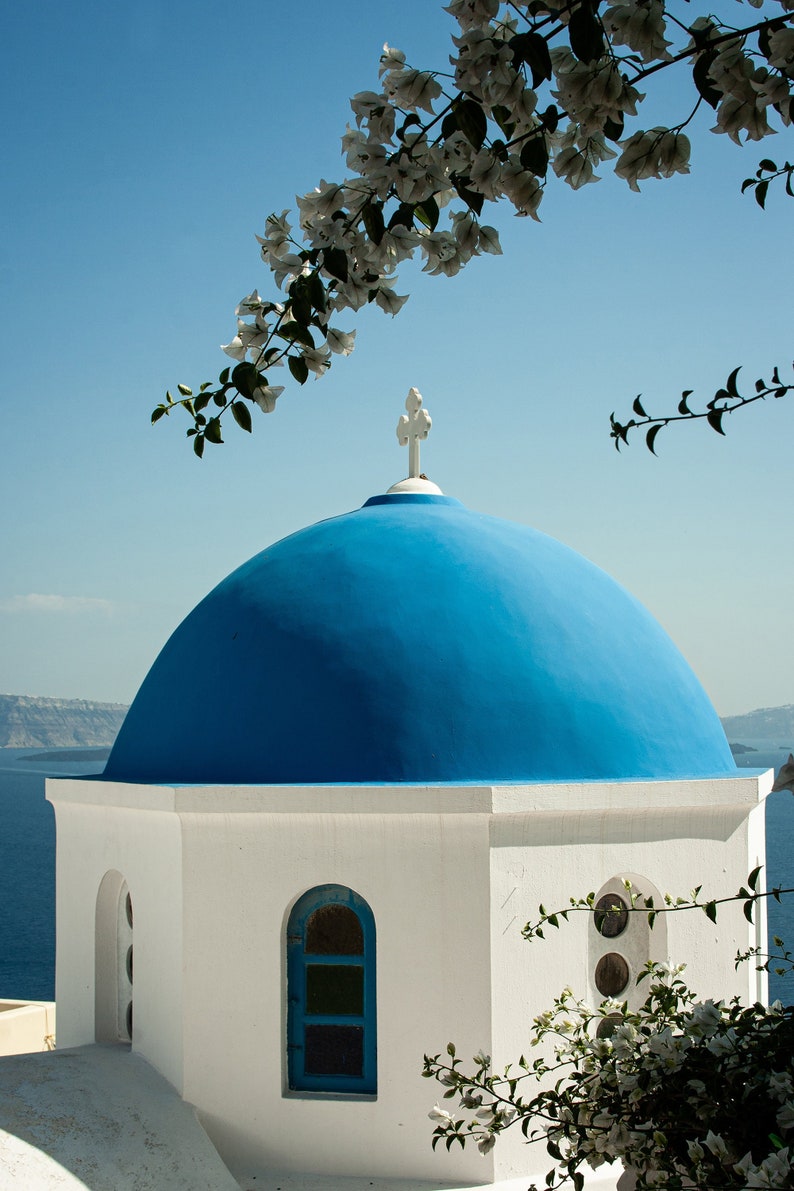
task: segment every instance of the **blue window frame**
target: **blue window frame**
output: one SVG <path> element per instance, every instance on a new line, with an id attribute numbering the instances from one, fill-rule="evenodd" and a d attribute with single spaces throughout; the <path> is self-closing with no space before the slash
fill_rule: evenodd
<path id="1" fill-rule="evenodd" d="M 288 1082 L 290 1090 L 344 1093 L 373 1093 L 377 1091 L 375 925 L 371 909 L 363 899 L 351 889 L 336 885 L 323 885 L 308 891 L 297 901 L 289 917 L 287 929 L 287 983 L 288 1011 L 287 1032 Z"/>

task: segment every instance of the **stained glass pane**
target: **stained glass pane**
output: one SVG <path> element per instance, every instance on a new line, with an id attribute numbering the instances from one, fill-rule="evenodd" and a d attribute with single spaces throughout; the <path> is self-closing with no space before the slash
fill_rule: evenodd
<path id="1" fill-rule="evenodd" d="M 363 1076 L 363 1047 L 364 1031 L 362 1026 L 307 1025 L 305 1031 L 305 1073 L 311 1075 L 340 1075 L 358 1077 Z"/>
<path id="2" fill-rule="evenodd" d="M 610 953 L 601 957 L 596 967 L 595 976 L 595 983 L 598 990 L 603 996 L 615 996 L 622 992 L 628 984 L 630 975 L 628 966 L 624 958 L 616 953 Z"/>
<path id="3" fill-rule="evenodd" d="M 364 968 L 357 965 L 309 964 L 306 968 L 306 1013 L 311 1014 L 340 1015 L 363 1015 Z"/>
<path id="4" fill-rule="evenodd" d="M 625 929 L 628 921 L 628 909 L 625 901 L 618 894 L 609 894 L 601 897 L 595 905 L 595 927 L 603 937 L 612 938 L 619 936 Z"/>
<path id="5" fill-rule="evenodd" d="M 329 903 L 318 908 L 307 920 L 305 935 L 305 952 L 309 954 L 332 955 L 363 955 L 364 949 L 363 931 L 360 920 L 354 911 L 345 905 Z"/>

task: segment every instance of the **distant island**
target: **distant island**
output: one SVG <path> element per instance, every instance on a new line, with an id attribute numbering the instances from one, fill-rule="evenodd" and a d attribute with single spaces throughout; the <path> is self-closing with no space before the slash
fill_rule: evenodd
<path id="1" fill-rule="evenodd" d="M 759 751 L 751 746 L 747 746 L 736 742 L 729 742 L 729 746 L 732 752 L 735 756 L 751 753 Z"/>
<path id="2" fill-rule="evenodd" d="M 112 746 L 127 710 L 126 705 L 82 700 L 75 700 L 0 694 L 0 747 L 58 749 L 75 748 L 100 749 Z"/>
<path id="3" fill-rule="evenodd" d="M 0 747 L 54 749 L 110 749 L 128 709 L 126 705 L 91 701 L 0 694 Z M 738 716 L 722 717 L 721 721 L 735 755 L 754 750 L 741 741 L 748 739 L 765 738 L 791 742 L 779 747 L 794 747 L 794 703 L 778 707 L 757 709 Z"/>
<path id="4" fill-rule="evenodd" d="M 738 716 L 723 717 L 721 721 L 729 741 L 741 740 L 745 738 L 766 738 L 785 741 L 787 737 L 791 744 L 781 744 L 780 747 L 791 747 L 794 743 L 794 703 L 778 707 L 757 709 Z"/>

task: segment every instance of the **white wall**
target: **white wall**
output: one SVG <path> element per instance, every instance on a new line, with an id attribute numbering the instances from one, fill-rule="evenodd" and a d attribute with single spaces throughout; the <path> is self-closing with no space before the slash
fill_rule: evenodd
<path id="1" fill-rule="evenodd" d="M 118 870 L 128 883 L 134 909 L 134 1047 L 181 1092 L 182 1063 L 180 1023 L 182 1016 L 182 922 L 181 833 L 177 816 L 149 809 L 134 809 L 137 787 L 128 787 L 123 794 L 133 806 L 113 806 L 113 783 L 47 780 L 47 794 L 55 806 L 57 883 L 56 903 L 58 1039 L 60 1049 L 95 1041 L 95 921 L 97 896 L 102 879 L 109 870 Z M 69 801 L 85 797 L 89 802 Z"/>
<path id="2" fill-rule="evenodd" d="M 134 1046 L 198 1108 L 203 1124 L 233 1173 L 242 1180 L 262 1171 L 298 1171 L 475 1183 L 548 1170 L 546 1151 L 506 1139 L 484 1159 L 474 1148 L 431 1151 L 428 1112 L 443 1090 L 421 1077 L 422 1057 L 455 1042 L 466 1061 L 482 1047 L 501 1068 L 525 1050 L 530 1022 L 565 984 L 594 999 L 590 921 L 585 914 L 542 942 L 525 943 L 519 931 L 542 901 L 550 909 L 623 873 L 637 873 L 663 892 L 684 893 L 700 882 L 712 897 L 733 892 L 763 855 L 763 808 L 757 779 L 745 777 L 698 783 L 617 783 L 493 788 L 142 787 L 70 779 L 47 784 L 56 808 L 58 844 L 58 971 L 59 1045 L 77 1045 L 94 1039 L 94 922 L 97 891 L 105 872 L 114 868 L 128 881 L 135 912 Z M 369 902 L 377 926 L 378 1096 L 352 1098 L 289 1093 L 286 1074 L 285 924 L 294 901 L 310 888 L 329 882 L 350 887 Z M 700 996 L 758 996 L 758 980 L 749 966 L 735 973 L 733 955 L 758 937 L 735 907 L 727 907 L 714 927 L 702 914 L 677 914 L 649 938 L 655 957 L 689 961 L 688 978 Z"/>
<path id="3" fill-rule="evenodd" d="M 565 985 L 594 1006 L 604 999 L 594 986 L 595 932 L 590 914 L 574 914 L 556 930 L 547 926 L 544 940 L 524 941 L 520 931 L 527 921 L 537 921 L 540 902 L 549 912 L 569 905 L 569 898 L 600 892 L 612 876 L 636 874 L 665 894 L 686 896 L 693 887 L 702 883 L 704 895 L 718 897 L 734 893 L 763 855 L 763 806 L 746 779 L 722 781 L 716 806 L 708 788 L 694 788 L 690 797 L 673 783 L 645 783 L 599 790 L 596 785 L 564 815 L 544 808 L 538 790 L 533 797 L 542 806 L 528 814 L 507 813 L 492 819 L 492 927 L 491 964 L 495 975 L 493 1005 L 495 1068 L 502 1068 L 523 1054 L 531 1060 L 540 1052 L 527 1046 L 532 1018 L 550 1007 Z M 700 911 L 668 915 L 647 935 L 649 959 L 688 964 L 684 977 L 701 997 L 756 999 L 760 985 L 752 963 L 734 967 L 735 953 L 754 944 L 757 933 L 735 904 L 721 907 L 716 926 Z M 541 1142 L 528 1149 L 516 1131 L 495 1148 L 497 1178 L 525 1174 L 529 1162 L 533 1177 L 540 1177 L 553 1165 Z M 635 976 L 642 965 L 640 932 L 632 930 L 626 957 Z M 624 953 L 626 940 L 616 938 L 600 949 Z M 572 788 L 547 787 L 561 806 Z M 641 1002 L 645 996 L 628 987 L 629 1002 Z M 664 786 L 671 804 L 664 808 Z"/>
<path id="4" fill-rule="evenodd" d="M 490 1032 L 490 977 L 488 961 L 488 841 L 486 816 L 472 815 L 445 818 L 434 814 L 184 815 L 186 996 L 185 1001 L 185 1096 L 200 1107 L 202 1121 L 238 1178 L 260 1169 L 487 1182 L 492 1164 L 475 1152 L 431 1152 L 432 1123 L 426 1117 L 442 1089 L 421 1077 L 423 1053 L 442 1051 L 453 1037 L 471 1054 Z M 307 889 L 327 882 L 349 886 L 366 899 L 373 912 L 377 931 L 378 1091 L 375 1099 L 320 1097 L 286 1091 L 285 1050 L 284 928 L 291 905 Z"/>

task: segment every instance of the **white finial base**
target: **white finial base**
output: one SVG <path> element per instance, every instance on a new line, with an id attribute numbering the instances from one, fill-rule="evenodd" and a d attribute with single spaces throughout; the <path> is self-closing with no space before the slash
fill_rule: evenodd
<path id="1" fill-rule="evenodd" d="M 443 495 L 442 490 L 433 482 L 420 476 L 421 477 L 409 477 L 398 482 L 393 485 L 387 490 L 387 494 L 404 493 L 419 493 L 435 495 Z"/>

